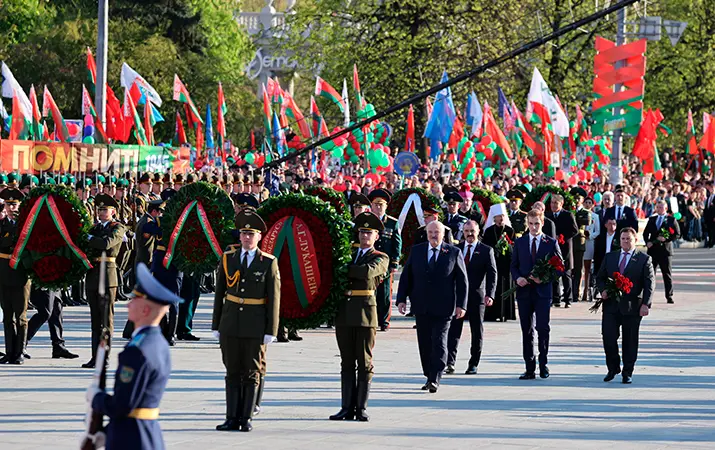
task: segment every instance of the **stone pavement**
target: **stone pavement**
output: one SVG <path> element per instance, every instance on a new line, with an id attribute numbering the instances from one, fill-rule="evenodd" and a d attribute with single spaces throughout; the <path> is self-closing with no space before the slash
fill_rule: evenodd
<path id="1" fill-rule="evenodd" d="M 715 297 L 715 252 L 703 250 L 680 250 L 676 259 L 676 305 L 666 305 L 659 283 L 652 313 L 641 326 L 641 345 L 633 386 L 622 385 L 619 377 L 609 384 L 601 382 L 606 371 L 600 337 L 600 316 L 588 313 L 588 304 L 578 303 L 570 310 L 552 309 L 550 364 L 552 376 L 548 380 L 520 381 L 516 377 L 523 371 L 519 322 L 485 323 L 485 349 L 478 376 L 446 375 L 437 395 L 419 390 L 425 379 L 421 376 L 412 319 L 395 317 L 390 332 L 379 333 L 375 350 L 375 377 L 368 410 L 372 420 L 368 423 L 328 422 L 327 417 L 339 409 L 339 355 L 332 329 L 302 331 L 305 341 L 273 345 L 268 349 L 269 365 L 263 413 L 255 419 L 253 433 L 218 433 L 213 428 L 224 419 L 223 368 L 218 347 L 210 332 L 211 298 L 202 296 L 196 322 L 200 343 L 180 343 L 172 349 L 173 371 L 161 408 L 161 424 L 168 449 L 227 449 L 242 446 L 253 449 L 382 448 L 580 448 L 644 448 L 715 449 Z M 84 395 L 92 373 L 78 367 L 89 358 L 88 309 L 68 307 L 65 322 L 68 348 L 81 354 L 79 361 L 52 360 L 48 333 L 43 329 L 28 347 L 33 359 L 20 367 L 0 366 L 0 449 L 76 449 L 85 411 Z M 464 334 L 457 370 L 464 371 L 468 357 L 468 325 Z M 125 304 L 117 305 L 117 336 L 126 318 Z M 112 375 L 116 365 L 116 350 L 112 359 Z M 125 341 L 116 339 L 118 348 Z"/>

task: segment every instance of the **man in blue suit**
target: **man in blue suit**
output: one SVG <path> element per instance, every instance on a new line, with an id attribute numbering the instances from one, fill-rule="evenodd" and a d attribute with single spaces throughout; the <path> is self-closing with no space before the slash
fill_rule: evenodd
<path id="1" fill-rule="evenodd" d="M 531 276 L 531 271 L 538 260 L 549 259 L 555 255 L 563 260 L 559 247 L 556 240 L 542 233 L 544 218 L 543 212 L 536 210 L 531 210 L 527 216 L 527 223 L 529 232 L 516 240 L 511 263 L 511 273 L 514 280 L 519 287 L 516 293 L 517 302 L 522 331 L 523 349 L 523 355 L 526 365 L 526 372 L 519 377 L 524 380 L 535 379 L 536 363 L 534 353 L 534 330 L 538 331 L 539 365 L 541 378 L 548 378 L 549 374 L 547 363 L 550 327 L 550 310 L 552 298 L 552 283 L 543 283 L 537 278 Z"/>
<path id="2" fill-rule="evenodd" d="M 427 226 L 428 242 L 413 246 L 402 273 L 397 294 L 398 311 L 405 315 L 407 297 L 411 299 L 411 310 L 416 318 L 418 344 L 423 373 L 427 378 L 427 382 L 421 389 L 436 393 L 447 358 L 447 337 L 450 324 L 453 317 L 460 319 L 464 317 L 467 309 L 467 300 L 468 284 L 465 264 L 459 248 L 444 242 L 445 226 L 436 220 Z"/>

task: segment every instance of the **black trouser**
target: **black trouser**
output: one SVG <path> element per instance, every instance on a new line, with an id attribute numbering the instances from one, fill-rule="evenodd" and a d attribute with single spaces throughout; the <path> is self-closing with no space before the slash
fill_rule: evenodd
<path id="1" fill-rule="evenodd" d="M 583 276 L 584 256 L 584 252 L 574 251 L 573 256 L 573 265 L 571 282 L 572 286 L 572 297 L 568 300 L 573 301 L 578 301 L 580 292 L 581 281 Z M 568 282 L 568 280 L 564 280 L 564 284 Z"/>
<path id="2" fill-rule="evenodd" d="M 391 303 L 392 291 L 393 275 L 390 270 L 389 276 L 378 285 L 376 290 L 377 312 L 378 326 L 385 326 L 390 324 L 391 316 Z"/>
<path id="3" fill-rule="evenodd" d="M 111 349 L 111 338 L 113 334 L 114 314 L 114 306 L 116 299 L 117 287 L 108 287 L 106 293 L 107 299 L 102 299 L 99 295 L 95 285 L 87 289 L 87 297 L 90 308 L 91 322 L 91 332 L 92 360 L 95 361 L 97 349 L 98 348 L 104 326 L 108 327 L 109 333 L 109 340 L 107 343 Z"/>
<path id="4" fill-rule="evenodd" d="M 661 254 L 659 255 L 651 255 L 654 271 L 656 271 L 659 267 L 662 273 L 664 285 L 665 295 L 666 299 L 672 299 L 673 297 L 672 271 L 672 267 L 671 256 L 666 254 Z"/>
<path id="5" fill-rule="evenodd" d="M 11 286 L 4 284 L 0 286 L 1 291 L 0 302 L 3 312 L 3 320 L 6 355 L 12 360 L 20 357 L 24 350 L 26 342 L 28 324 L 27 317 L 27 313 L 30 290 L 30 283 L 28 280 L 25 285 L 19 286 Z"/>
<path id="6" fill-rule="evenodd" d="M 428 382 L 439 382 L 447 361 L 447 342 L 448 332 L 451 321 L 451 317 L 434 316 L 426 314 L 416 314 L 416 320 L 418 345 L 423 374 L 428 378 Z"/>
<path id="7" fill-rule="evenodd" d="M 485 305 L 481 304 L 476 306 L 469 306 L 465 317 L 469 321 L 471 334 L 471 341 L 469 366 L 478 366 L 482 352 L 483 342 L 483 325 L 485 309 Z M 456 361 L 458 347 L 462 332 L 465 319 L 457 319 L 456 317 L 451 320 L 448 335 L 448 350 L 447 365 L 455 365 Z"/>
<path id="8" fill-rule="evenodd" d="M 534 352 L 534 331 L 538 332 L 539 364 L 541 368 L 545 367 L 548 362 L 548 353 L 550 330 L 550 298 L 518 298 L 517 303 L 519 312 L 519 316 L 522 332 L 523 356 L 526 366 L 526 371 L 531 373 L 535 372 L 536 364 Z"/>
<path id="9" fill-rule="evenodd" d="M 340 352 L 341 360 L 341 374 L 349 379 L 355 379 L 355 374 L 357 369 L 357 380 L 371 382 L 373 375 L 373 355 L 372 351 L 375 344 L 376 329 L 371 327 L 336 326 L 336 338 Z"/>
<path id="10" fill-rule="evenodd" d="M 30 341 L 34 336 L 42 325 L 47 321 L 53 349 L 63 348 L 65 342 L 63 338 L 63 320 L 62 315 L 63 307 L 61 299 L 60 291 L 54 291 L 32 288 L 30 296 L 31 302 L 36 307 L 36 312 L 29 321 L 27 340 Z"/>
<path id="11" fill-rule="evenodd" d="M 606 362 L 609 372 L 617 373 L 621 371 L 620 366 L 621 360 L 619 354 L 618 337 L 619 339 L 619 329 L 622 328 L 623 336 L 622 342 L 623 356 L 623 374 L 629 376 L 633 374 L 634 366 L 637 359 L 639 334 L 639 328 L 642 318 L 640 315 L 623 315 L 620 311 L 612 312 L 603 312 L 602 319 L 602 332 L 603 344 L 606 358 Z"/>
<path id="12" fill-rule="evenodd" d="M 187 334 L 192 332 L 193 320 L 200 296 L 200 283 L 198 277 L 193 275 L 184 274 L 181 286 L 180 295 L 185 302 L 179 304 L 178 313 L 177 335 Z"/>

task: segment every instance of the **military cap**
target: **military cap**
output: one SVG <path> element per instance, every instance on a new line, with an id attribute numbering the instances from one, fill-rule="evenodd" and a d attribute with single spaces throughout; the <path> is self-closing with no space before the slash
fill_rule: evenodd
<path id="1" fill-rule="evenodd" d="M 380 189 L 375 189 L 368 194 L 369 200 L 374 203 L 389 203 L 391 199 L 391 196 L 387 190 L 379 188 Z"/>
<path id="2" fill-rule="evenodd" d="M 453 193 L 457 193 L 458 191 L 458 189 L 456 187 L 452 186 L 445 186 L 442 191 L 446 198 L 447 193 L 448 194 Z"/>
<path id="3" fill-rule="evenodd" d="M 99 174 L 98 173 L 95 177 L 95 183 L 98 185 L 102 184 L 103 186 L 106 182 L 106 178 L 103 175 Z"/>
<path id="4" fill-rule="evenodd" d="M 434 207 L 428 206 L 424 208 L 423 209 L 423 214 L 426 215 L 430 216 L 435 215 L 439 215 L 440 211 Z"/>
<path id="5" fill-rule="evenodd" d="M 53 185 L 57 184 L 57 183 L 53 177 L 46 175 L 40 179 L 38 184 L 41 185 Z"/>
<path id="6" fill-rule="evenodd" d="M 128 180 L 124 178 L 121 178 L 117 180 L 117 188 L 121 189 L 125 189 L 128 188 L 129 184 L 129 180 Z"/>
<path id="7" fill-rule="evenodd" d="M 156 200 L 152 200 L 147 203 L 149 212 L 150 211 L 159 210 L 163 210 L 165 205 L 165 204 L 164 200 L 160 199 L 154 199 Z"/>
<path id="8" fill-rule="evenodd" d="M 111 196 L 103 193 L 99 194 L 95 197 L 95 206 L 100 209 L 105 209 L 112 208 L 116 209 L 119 206 L 116 200 Z"/>
<path id="9" fill-rule="evenodd" d="M 153 178 L 153 183 L 158 184 L 163 184 L 163 180 L 161 174 L 157 172 L 158 173 L 154 173 Z"/>
<path id="10" fill-rule="evenodd" d="M 31 187 L 36 184 L 37 184 L 37 178 L 28 174 L 23 174 L 19 186 L 20 189 L 23 189 L 27 187 Z"/>
<path id="11" fill-rule="evenodd" d="M 0 186 L 7 186 L 8 182 L 8 178 L 7 175 L 4 174 L 0 174 Z"/>
<path id="12" fill-rule="evenodd" d="M 105 177 L 105 184 L 111 186 L 116 186 L 117 184 L 117 178 L 114 176 L 109 174 L 105 174 L 104 179 Z"/>
<path id="13" fill-rule="evenodd" d="M 74 185 L 76 182 L 76 178 L 74 175 L 70 174 L 68 175 L 67 176 L 67 182 L 72 185 Z"/>
<path id="14" fill-rule="evenodd" d="M 130 297 L 144 297 L 151 302 L 166 306 L 175 305 L 183 302 L 183 299 L 172 292 L 161 284 L 151 273 L 144 263 L 138 263 L 136 271 L 136 284 Z"/>
<path id="15" fill-rule="evenodd" d="M 58 184 L 66 185 L 70 184 L 69 181 L 69 179 L 67 175 L 61 175 L 58 180 Z"/>
<path id="16" fill-rule="evenodd" d="M 85 185 L 89 187 L 90 186 L 93 184 L 93 180 L 90 178 L 85 178 Z"/>
<path id="17" fill-rule="evenodd" d="M 448 203 L 462 203 L 463 199 L 461 195 L 460 196 L 458 192 L 455 191 L 451 191 L 453 192 L 449 192 L 444 195 L 444 200 Z"/>
<path id="18" fill-rule="evenodd" d="M 367 196 L 361 193 L 357 192 L 356 192 L 351 195 L 349 202 L 350 205 L 361 205 L 370 206 L 370 201 Z"/>
<path id="19" fill-rule="evenodd" d="M 184 182 L 184 175 L 179 173 L 174 176 L 174 183 L 177 184 L 183 184 Z"/>
<path id="20" fill-rule="evenodd" d="M 517 199 L 520 200 L 524 200 L 525 196 L 525 194 L 521 191 L 515 188 L 516 189 L 512 189 L 507 192 L 506 196 L 509 200 L 513 200 Z"/>
<path id="21" fill-rule="evenodd" d="M 238 194 L 235 203 L 239 205 L 243 205 L 250 206 L 254 208 L 258 208 L 259 204 L 258 200 L 252 195 L 246 193 Z"/>
<path id="22" fill-rule="evenodd" d="M 577 187 L 573 187 L 570 191 L 571 196 L 579 196 L 585 199 L 588 195 L 586 191 L 581 187 L 575 186 Z"/>
<path id="23" fill-rule="evenodd" d="M 162 191 L 160 195 L 161 199 L 165 202 L 167 201 L 174 196 L 177 192 L 175 189 L 171 188 L 167 188 Z"/>
<path id="24" fill-rule="evenodd" d="M 140 184 L 151 184 L 152 181 L 150 173 L 143 173 L 139 179 L 138 182 Z"/>
<path id="25" fill-rule="evenodd" d="M 16 187 L 19 183 L 20 179 L 20 175 L 16 173 L 12 173 L 8 174 L 7 179 L 8 179 L 7 184 L 8 186 L 12 186 Z"/>
<path id="26" fill-rule="evenodd" d="M 358 231 L 380 231 L 384 230 L 384 224 L 376 215 L 371 212 L 364 212 L 355 217 L 354 221 L 355 227 Z"/>
<path id="27" fill-rule="evenodd" d="M 261 232 L 262 233 L 266 231 L 266 225 L 262 218 L 253 210 L 243 210 L 237 214 L 235 218 L 235 224 L 237 229 L 242 232 L 245 231 Z"/>
<path id="28" fill-rule="evenodd" d="M 23 193 L 19 190 L 15 188 L 7 188 L 0 192 L 0 198 L 7 204 L 17 204 L 21 202 L 24 197 Z"/>
<path id="29" fill-rule="evenodd" d="M 525 196 L 530 193 L 530 188 L 523 184 L 519 184 L 521 185 L 516 185 L 513 189 L 520 192 L 524 194 L 524 196 Z"/>

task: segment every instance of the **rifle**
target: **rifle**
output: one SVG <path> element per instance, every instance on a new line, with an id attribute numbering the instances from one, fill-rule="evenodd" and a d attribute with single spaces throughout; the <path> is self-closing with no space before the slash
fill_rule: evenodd
<path id="1" fill-rule="evenodd" d="M 98 388 L 103 391 L 106 387 L 106 379 L 107 365 L 109 354 L 109 330 L 107 325 L 108 319 L 109 300 L 106 291 L 106 252 L 102 252 L 102 256 L 100 264 L 98 293 L 100 302 L 105 307 L 104 312 L 102 334 L 95 358 L 95 369 L 91 386 Z M 88 402 L 86 417 L 85 421 L 86 425 L 86 429 L 80 445 L 80 450 L 94 450 L 103 449 L 105 446 L 106 435 L 104 431 L 104 418 L 102 413 L 93 409 L 92 404 L 92 398 Z"/>

